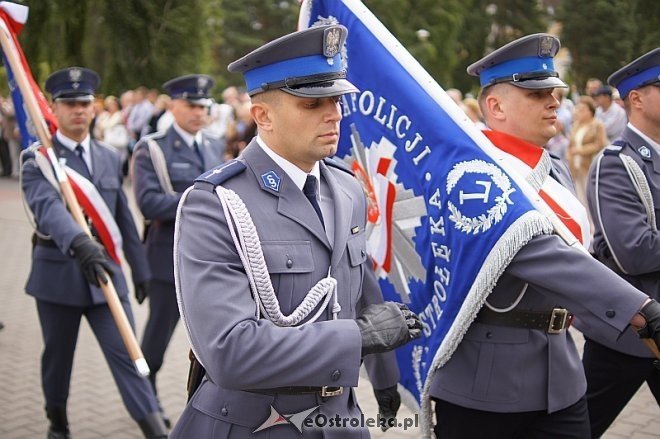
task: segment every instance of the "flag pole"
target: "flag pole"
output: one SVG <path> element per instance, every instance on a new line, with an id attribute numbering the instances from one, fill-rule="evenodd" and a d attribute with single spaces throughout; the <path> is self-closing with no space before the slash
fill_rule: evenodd
<path id="1" fill-rule="evenodd" d="M 0 45 L 13 72 L 16 83 L 24 97 L 27 112 L 32 121 L 41 144 L 45 147 L 59 183 L 65 202 L 75 221 L 83 230 L 87 236 L 92 237 L 91 231 L 88 225 L 66 174 L 59 164 L 54 152 L 51 137 L 44 119 L 17 54 L 12 40 L 9 36 L 9 30 L 5 21 L 0 19 Z M 138 373 L 142 376 L 148 376 L 150 372 L 146 361 L 122 306 L 110 276 L 104 273 L 107 280 L 107 285 L 99 280 L 101 288 L 123 341 Z"/>

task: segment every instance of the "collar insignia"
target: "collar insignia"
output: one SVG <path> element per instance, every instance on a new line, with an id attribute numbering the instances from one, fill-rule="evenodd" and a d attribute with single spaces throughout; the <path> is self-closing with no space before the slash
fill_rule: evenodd
<path id="1" fill-rule="evenodd" d="M 642 157 L 646 158 L 650 158 L 651 157 L 651 153 L 650 149 L 646 146 L 641 146 L 638 150 L 638 151 Z"/>
<path id="2" fill-rule="evenodd" d="M 281 178 L 272 170 L 266 173 L 261 175 L 261 178 L 264 184 L 264 186 L 276 192 L 279 192 L 281 182 Z"/>

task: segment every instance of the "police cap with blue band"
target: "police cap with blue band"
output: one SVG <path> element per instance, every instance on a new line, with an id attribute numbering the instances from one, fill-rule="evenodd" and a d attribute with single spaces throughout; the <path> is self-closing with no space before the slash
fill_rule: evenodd
<path id="1" fill-rule="evenodd" d="M 660 84 L 660 46 L 643 55 L 609 76 L 608 83 L 617 88 L 620 94 L 621 98 L 626 98 L 630 91 L 649 85 L 656 84 Z"/>
<path id="2" fill-rule="evenodd" d="M 94 100 L 94 94 L 100 83 L 100 79 L 98 74 L 90 69 L 79 67 L 69 67 L 52 73 L 46 80 L 45 85 L 46 91 L 50 93 L 54 101 L 73 101 L 90 102 Z"/>
<path id="3" fill-rule="evenodd" d="M 277 89 L 299 97 L 330 97 L 360 91 L 346 79 L 346 71 L 342 66 L 341 52 L 348 30 L 342 25 L 323 25 L 309 28 L 283 36 L 256 49 L 228 66 L 229 72 L 243 73 L 248 92 L 251 96 L 268 90 Z"/>
<path id="4" fill-rule="evenodd" d="M 182 99 L 186 100 L 192 104 L 202 106 L 208 107 L 214 102 L 210 92 L 216 82 L 210 76 L 202 74 L 189 74 L 172 79 L 163 84 L 163 88 L 168 95 L 173 99 Z"/>
<path id="5" fill-rule="evenodd" d="M 521 88 L 531 89 L 566 88 L 567 86 L 560 78 L 554 67 L 553 59 L 560 47 L 560 42 L 556 37 L 543 33 L 539 33 L 523 37 L 511 42 L 487 55 L 467 68 L 467 74 L 474 76 L 479 76 L 482 88 L 505 82 Z"/>

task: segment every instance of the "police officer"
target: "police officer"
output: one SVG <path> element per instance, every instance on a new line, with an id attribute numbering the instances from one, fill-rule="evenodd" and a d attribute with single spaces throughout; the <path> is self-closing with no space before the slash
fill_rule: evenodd
<path id="1" fill-rule="evenodd" d="M 181 312 L 195 354 L 206 370 L 206 377 L 187 405 L 171 437 L 246 438 L 259 429 L 272 438 L 289 438 L 298 434 L 295 425 L 299 425 L 304 437 L 348 438 L 368 436 L 365 426 L 319 429 L 328 418 L 360 419 L 361 413 L 352 388 L 357 385 L 363 355 L 379 397 L 380 407 L 396 414 L 398 370 L 391 350 L 420 335 L 421 322 L 403 304 L 384 303 L 366 251 L 366 200 L 358 182 L 346 168 L 327 158 L 337 151 L 341 113 L 338 102 L 341 95 L 358 91 L 345 77 L 340 51 L 348 31 L 343 26 L 331 25 L 303 30 L 270 42 L 228 66 L 230 71 L 243 73 L 252 101 L 251 112 L 259 132 L 239 158 L 203 175 L 181 199 L 175 235 L 175 273 Z M 287 425 L 275 426 L 276 414 L 308 414 L 314 427 L 300 426 L 305 415 Z"/>
<path id="2" fill-rule="evenodd" d="M 165 131 L 146 136 L 136 146 L 133 157 L 133 177 L 135 198 L 142 214 L 149 223 L 144 238 L 152 278 L 148 290 L 150 312 L 143 336 L 142 349 L 151 371 L 150 380 L 156 390 L 156 375 L 162 366 L 164 354 L 179 319 L 174 282 L 172 249 L 174 236 L 174 221 L 179 200 L 183 191 L 192 184 L 194 179 L 205 171 L 219 165 L 223 160 L 225 143 L 220 138 L 202 131 L 208 120 L 208 112 L 212 101 L 210 91 L 215 81 L 207 75 L 192 74 L 172 79 L 162 86 L 172 99 L 171 111 L 174 118 L 173 124 Z M 144 296 L 137 296 L 138 303 L 142 303 Z"/>
<path id="3" fill-rule="evenodd" d="M 148 381 L 137 373 L 123 343 L 99 284 L 102 271 L 109 273 L 128 319 L 134 325 L 131 308 L 127 297 L 128 287 L 120 266 L 95 239 L 89 238 L 74 220 L 63 202 L 50 165 L 42 160 L 43 156 L 36 145 L 22 154 L 22 191 L 36 223 L 31 269 L 25 291 L 35 297 L 45 347 L 42 356 L 42 380 L 47 416 L 50 421 L 49 438 L 69 438 L 66 408 L 73 360 L 81 317 L 86 317 L 102 349 L 126 407 L 147 438 L 166 437 L 166 431 L 159 414 L 155 395 Z M 53 73 L 46 81 L 45 88 L 52 96 L 52 109 L 59 125 L 53 140 L 54 152 L 78 186 L 84 191 L 101 218 L 101 222 L 91 222 L 94 230 L 104 229 L 121 234 L 111 241 L 121 247 L 112 247 L 116 253 L 122 250 L 131 266 L 135 290 L 142 291 L 150 275 L 145 256 L 122 187 L 121 163 L 118 154 L 110 147 L 90 138 L 89 128 L 93 115 L 93 95 L 100 82 L 98 75 L 90 69 L 71 67 Z"/>
<path id="4" fill-rule="evenodd" d="M 588 192 L 589 205 L 595 225 L 594 254 L 599 260 L 633 285 L 655 299 L 660 299 L 660 245 L 658 228 L 660 189 L 660 75 L 660 48 L 656 48 L 612 74 L 607 82 L 618 89 L 623 99 L 629 120 L 621 138 L 600 155 L 590 169 Z M 585 343 L 583 360 L 587 381 L 587 397 L 593 437 L 600 437 L 645 381 L 660 406 L 660 370 L 654 367 L 651 353 L 630 328 L 617 340 L 608 339 L 592 328 L 584 327 Z"/>
<path id="5" fill-rule="evenodd" d="M 621 279 L 585 252 L 568 246 L 558 235 L 543 234 L 533 238 L 519 250 L 502 275 L 450 360 L 438 370 L 431 384 L 430 394 L 436 400 L 436 434 L 442 438 L 588 438 L 590 434 L 585 394 L 586 383 L 578 352 L 567 329 L 573 312 L 587 325 L 613 341 L 632 324 L 638 330 L 646 325 L 645 337 L 653 336 L 656 344 L 660 344 L 660 305 Z M 559 48 L 559 40 L 547 34 L 534 34 L 515 40 L 468 67 L 468 74 L 479 77 L 482 87 L 479 102 L 487 124 L 493 131 L 486 133 L 497 148 L 521 161 L 546 155 L 541 146 L 556 134 L 557 110 L 559 104 L 552 94 L 554 87 L 566 87 L 554 70 L 553 59 Z M 558 157 L 548 157 L 545 179 L 552 183 L 548 187 L 564 199 L 552 199 L 563 204 L 567 198 L 575 199 L 568 171 Z M 572 220 L 586 222 L 586 212 L 576 200 Z M 571 211 L 561 213 L 565 219 Z"/>

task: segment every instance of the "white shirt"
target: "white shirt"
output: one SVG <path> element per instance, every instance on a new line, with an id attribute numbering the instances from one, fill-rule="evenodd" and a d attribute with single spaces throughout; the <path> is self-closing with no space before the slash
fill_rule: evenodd
<path id="1" fill-rule="evenodd" d="M 178 133 L 187 145 L 188 147 L 192 149 L 194 140 L 195 140 L 200 148 L 202 144 L 202 138 L 201 131 L 193 135 L 183 129 L 174 121 L 172 125 L 177 133 Z"/>
<path id="2" fill-rule="evenodd" d="M 258 144 L 271 159 L 286 172 L 286 173 L 293 181 L 296 186 L 302 191 L 308 174 L 292 163 L 279 155 L 266 145 L 264 141 L 257 135 L 256 139 Z M 317 188 L 317 195 L 321 202 L 320 193 L 321 184 L 319 163 L 316 162 L 309 174 L 317 178 L 318 183 Z"/>
<path id="3" fill-rule="evenodd" d="M 291 179 L 298 188 L 302 191 L 308 175 L 312 175 L 317 178 L 317 195 L 322 213 L 325 226 L 326 234 L 331 244 L 334 242 L 334 220 L 333 201 L 331 195 L 320 177 L 320 169 L 319 162 L 316 162 L 309 174 L 305 172 L 297 166 L 279 155 L 268 146 L 258 134 L 256 140 L 258 144 L 262 149 Z"/>
<path id="4" fill-rule="evenodd" d="M 58 130 L 56 133 L 56 138 L 63 146 L 77 155 L 78 154 L 75 149 L 78 144 L 80 144 L 83 148 L 83 158 L 89 170 L 89 174 L 93 174 L 91 151 L 91 139 L 89 134 L 79 143 L 72 139 L 65 136 Z"/>

